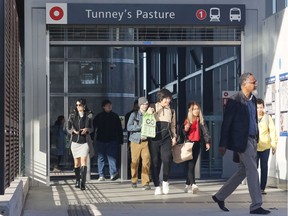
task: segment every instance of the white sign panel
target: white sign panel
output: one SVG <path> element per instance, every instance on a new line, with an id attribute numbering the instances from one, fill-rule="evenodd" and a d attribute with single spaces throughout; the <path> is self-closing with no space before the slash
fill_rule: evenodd
<path id="1" fill-rule="evenodd" d="M 67 4 L 65 3 L 46 3 L 46 24 L 67 24 Z"/>

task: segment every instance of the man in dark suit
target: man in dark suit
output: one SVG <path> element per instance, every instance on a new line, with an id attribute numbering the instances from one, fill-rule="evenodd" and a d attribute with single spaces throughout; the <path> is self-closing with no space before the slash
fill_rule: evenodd
<path id="1" fill-rule="evenodd" d="M 257 154 L 258 128 L 256 98 L 252 93 L 257 88 L 257 81 L 252 73 L 243 73 L 238 80 L 241 87 L 241 91 L 232 96 L 229 99 L 225 108 L 224 116 L 221 129 L 221 134 L 219 148 L 219 154 L 224 155 L 227 149 L 231 150 L 238 153 L 240 159 L 238 169 L 227 181 L 217 193 L 212 198 L 219 206 L 224 211 L 229 211 L 225 206 L 224 200 L 235 190 L 244 179 L 246 176 L 248 185 L 249 192 L 252 202 L 250 206 L 250 214 L 268 214 L 271 212 L 262 208 L 262 197 L 259 183 L 259 179 L 256 160 Z"/>

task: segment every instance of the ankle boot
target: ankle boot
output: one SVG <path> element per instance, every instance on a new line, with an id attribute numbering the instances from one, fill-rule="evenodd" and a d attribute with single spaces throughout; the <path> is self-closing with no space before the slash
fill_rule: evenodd
<path id="1" fill-rule="evenodd" d="M 87 189 L 86 188 L 85 185 L 86 181 L 87 167 L 88 166 L 82 166 L 81 169 L 81 185 L 80 189 L 83 190 Z"/>
<path id="2" fill-rule="evenodd" d="M 80 167 L 76 167 L 78 168 L 74 168 L 74 170 L 76 178 L 75 188 L 80 188 Z"/>

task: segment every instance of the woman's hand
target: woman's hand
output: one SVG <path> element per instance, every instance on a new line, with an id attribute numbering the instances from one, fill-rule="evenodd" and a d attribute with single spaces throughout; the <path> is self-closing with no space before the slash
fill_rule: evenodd
<path id="1" fill-rule="evenodd" d="M 87 128 L 83 128 L 81 131 L 82 136 L 83 135 L 88 133 L 89 131 L 89 129 Z"/>
<path id="2" fill-rule="evenodd" d="M 172 146 L 176 145 L 177 144 L 176 137 L 173 137 L 172 140 Z"/>
<path id="3" fill-rule="evenodd" d="M 191 125 L 191 124 L 188 120 L 184 126 L 184 129 L 186 132 L 190 130 L 189 129 Z"/>
<path id="4" fill-rule="evenodd" d="M 206 151 L 209 151 L 210 147 L 211 147 L 209 143 L 206 143 Z"/>
<path id="5" fill-rule="evenodd" d="M 77 135 L 79 134 L 79 131 L 73 130 L 73 133 Z"/>

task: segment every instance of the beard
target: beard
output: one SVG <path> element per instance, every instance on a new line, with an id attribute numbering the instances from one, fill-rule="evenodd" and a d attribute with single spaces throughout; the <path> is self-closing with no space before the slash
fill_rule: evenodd
<path id="1" fill-rule="evenodd" d="M 258 94 L 257 88 L 256 90 L 255 88 L 252 92 L 253 95 L 257 96 Z"/>

